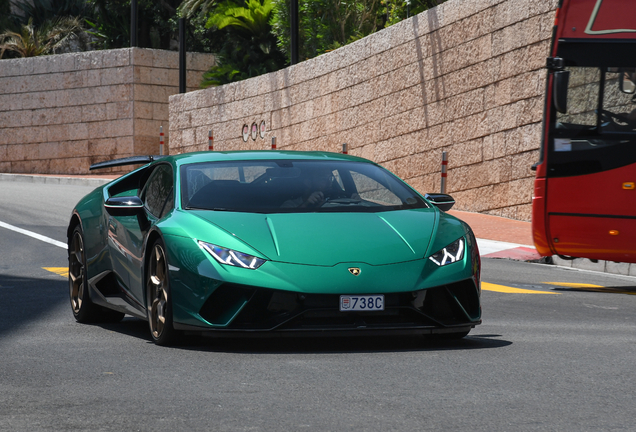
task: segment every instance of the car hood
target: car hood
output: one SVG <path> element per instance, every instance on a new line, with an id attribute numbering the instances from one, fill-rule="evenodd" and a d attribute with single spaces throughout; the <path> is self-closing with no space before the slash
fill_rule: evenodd
<path id="1" fill-rule="evenodd" d="M 289 263 L 324 266 L 332 266 L 341 263 L 366 263 L 372 265 L 384 265 L 424 258 L 437 224 L 438 214 L 434 209 L 415 209 L 374 213 L 305 213 L 263 214 L 210 211 L 191 211 L 197 216 L 228 232 L 271 260 Z M 200 240 L 215 242 L 213 237 L 201 236 Z"/>

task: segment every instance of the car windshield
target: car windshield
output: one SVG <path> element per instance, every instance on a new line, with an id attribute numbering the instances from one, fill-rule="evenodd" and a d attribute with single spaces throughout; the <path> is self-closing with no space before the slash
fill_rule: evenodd
<path id="1" fill-rule="evenodd" d="M 265 160 L 261 161 L 230 161 L 189 164 L 181 166 L 181 199 L 183 208 L 188 209 L 264 213 L 339 212 L 375 212 L 429 207 L 415 191 L 384 169 L 371 163 L 342 161 Z"/>

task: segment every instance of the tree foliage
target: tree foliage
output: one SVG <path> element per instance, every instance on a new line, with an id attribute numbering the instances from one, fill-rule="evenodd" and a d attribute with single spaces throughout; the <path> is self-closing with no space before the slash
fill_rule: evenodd
<path id="1" fill-rule="evenodd" d="M 138 46 L 147 48 L 178 49 L 178 17 L 187 18 L 186 45 L 188 51 L 216 53 L 218 63 L 206 73 L 202 86 L 216 85 L 247 78 L 279 69 L 290 63 L 290 0 L 138 0 Z M 53 21 L 59 25 L 61 17 L 74 17 L 84 23 L 91 39 L 91 48 L 74 42 L 75 49 L 110 49 L 130 46 L 130 32 L 131 0 L 0 0 L 0 30 L 3 34 L 4 54 L 10 57 L 39 52 L 54 52 L 60 48 L 57 41 L 44 41 Z M 299 59 L 308 59 L 347 44 L 439 4 L 446 0 L 299 0 Z M 10 3 L 20 11 L 20 15 L 10 15 Z M 88 39 L 80 37 L 78 41 Z"/>
<path id="2" fill-rule="evenodd" d="M 381 12 L 385 17 L 385 27 L 389 26 L 434 7 L 446 1 L 447 0 L 382 0 L 382 7 Z"/>
<path id="3" fill-rule="evenodd" d="M 305 60 L 342 46 L 366 36 L 378 30 L 396 23 L 406 18 L 435 6 L 446 0 L 407 0 L 409 4 L 404 0 L 299 0 L 299 57 Z M 279 49 L 290 59 L 290 0 L 276 0 L 272 24 L 273 30 L 277 37 Z"/>
<path id="4" fill-rule="evenodd" d="M 176 18 L 177 9 L 182 0 L 138 0 L 137 5 L 138 29 L 137 35 L 139 47 L 163 49 L 171 49 L 171 41 L 177 38 L 178 30 Z M 130 46 L 131 8 L 131 0 L 84 0 L 91 6 L 93 13 L 89 23 L 92 28 L 92 32 L 98 39 L 96 44 L 99 49 L 121 48 Z"/>
<path id="5" fill-rule="evenodd" d="M 17 30 L 17 27 L 15 27 L 15 24 L 10 15 L 11 11 L 10 4 L 11 6 L 11 0 L 0 0 L 0 31 L 4 32 L 8 30 Z"/>
<path id="6" fill-rule="evenodd" d="M 90 12 L 90 7 L 86 0 L 21 0 L 12 2 L 21 13 L 13 16 L 22 24 L 27 24 L 30 20 L 35 28 L 45 25 L 45 23 L 64 17 L 86 17 Z"/>
<path id="7" fill-rule="evenodd" d="M 380 4 L 380 0 L 299 0 L 299 59 L 308 59 L 344 45 L 372 33 L 381 27 L 383 23 L 378 17 L 378 11 Z M 289 60 L 291 56 L 290 51 L 291 40 L 290 33 L 290 0 L 278 0 L 275 9 L 272 26 L 277 36 L 279 48 L 285 53 Z"/>
<path id="8" fill-rule="evenodd" d="M 208 19 L 206 26 L 214 31 L 213 39 L 220 42 L 213 51 L 217 54 L 217 64 L 204 74 L 202 87 L 215 86 L 256 76 L 280 69 L 285 65 L 284 55 L 278 50 L 276 38 L 272 32 L 270 22 L 273 9 L 272 0 L 247 0 L 243 5 L 239 5 L 229 0 L 217 6 Z"/>
<path id="9" fill-rule="evenodd" d="M 36 27 L 31 18 L 27 23 L 22 25 L 19 32 L 10 31 L 6 31 L 0 35 L 0 57 L 1 59 L 6 51 L 14 52 L 17 57 L 30 57 L 55 53 L 55 51 L 61 47 L 80 32 L 84 30 L 81 21 L 77 18 L 72 18 L 66 17 L 50 19 Z"/>
<path id="10" fill-rule="evenodd" d="M 203 15 L 207 16 L 212 9 L 218 2 L 215 0 L 184 0 L 179 7 L 179 16 L 187 18 L 191 18 L 196 15 Z"/>

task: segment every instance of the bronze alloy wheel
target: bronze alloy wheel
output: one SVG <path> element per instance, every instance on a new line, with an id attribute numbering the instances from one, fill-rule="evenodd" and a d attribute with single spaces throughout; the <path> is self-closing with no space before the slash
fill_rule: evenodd
<path id="1" fill-rule="evenodd" d="M 106 322 L 117 322 L 122 320 L 125 314 L 119 311 L 107 309 L 93 303 L 89 295 L 88 286 L 86 260 L 86 254 L 84 244 L 84 237 L 80 226 L 79 225 L 74 228 L 71 240 L 69 244 L 69 296 L 73 314 L 76 320 L 81 323 Z"/>
<path id="2" fill-rule="evenodd" d="M 167 345 L 172 341 L 175 332 L 172 326 L 172 312 L 170 302 L 169 284 L 168 275 L 168 266 L 163 243 L 158 239 L 153 246 L 148 264 L 147 285 L 147 302 L 149 326 L 153 340 L 160 345 Z"/>
<path id="3" fill-rule="evenodd" d="M 73 236 L 69 250 L 69 277 L 70 299 L 73 313 L 77 318 L 82 309 L 82 304 L 85 290 L 84 253 L 84 246 L 82 236 L 79 230 L 77 229 L 73 232 Z"/>

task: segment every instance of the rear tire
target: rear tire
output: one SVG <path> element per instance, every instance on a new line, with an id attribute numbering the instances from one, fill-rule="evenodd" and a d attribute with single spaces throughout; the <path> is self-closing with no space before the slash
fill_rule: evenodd
<path id="1" fill-rule="evenodd" d="M 90 297 L 88 286 L 86 259 L 83 234 L 81 226 L 77 225 L 74 229 L 69 245 L 69 294 L 72 311 L 77 322 L 83 323 L 106 322 L 119 322 L 124 317 L 124 313 L 103 308 L 93 303 Z"/>
<path id="2" fill-rule="evenodd" d="M 146 278 L 146 298 L 147 314 L 150 331 L 153 342 L 158 345 L 165 346 L 171 345 L 175 340 L 178 333 L 173 327 L 172 302 L 169 281 L 167 257 L 165 251 L 165 247 L 161 239 L 157 239 L 150 250 L 150 256 L 147 263 Z"/>

